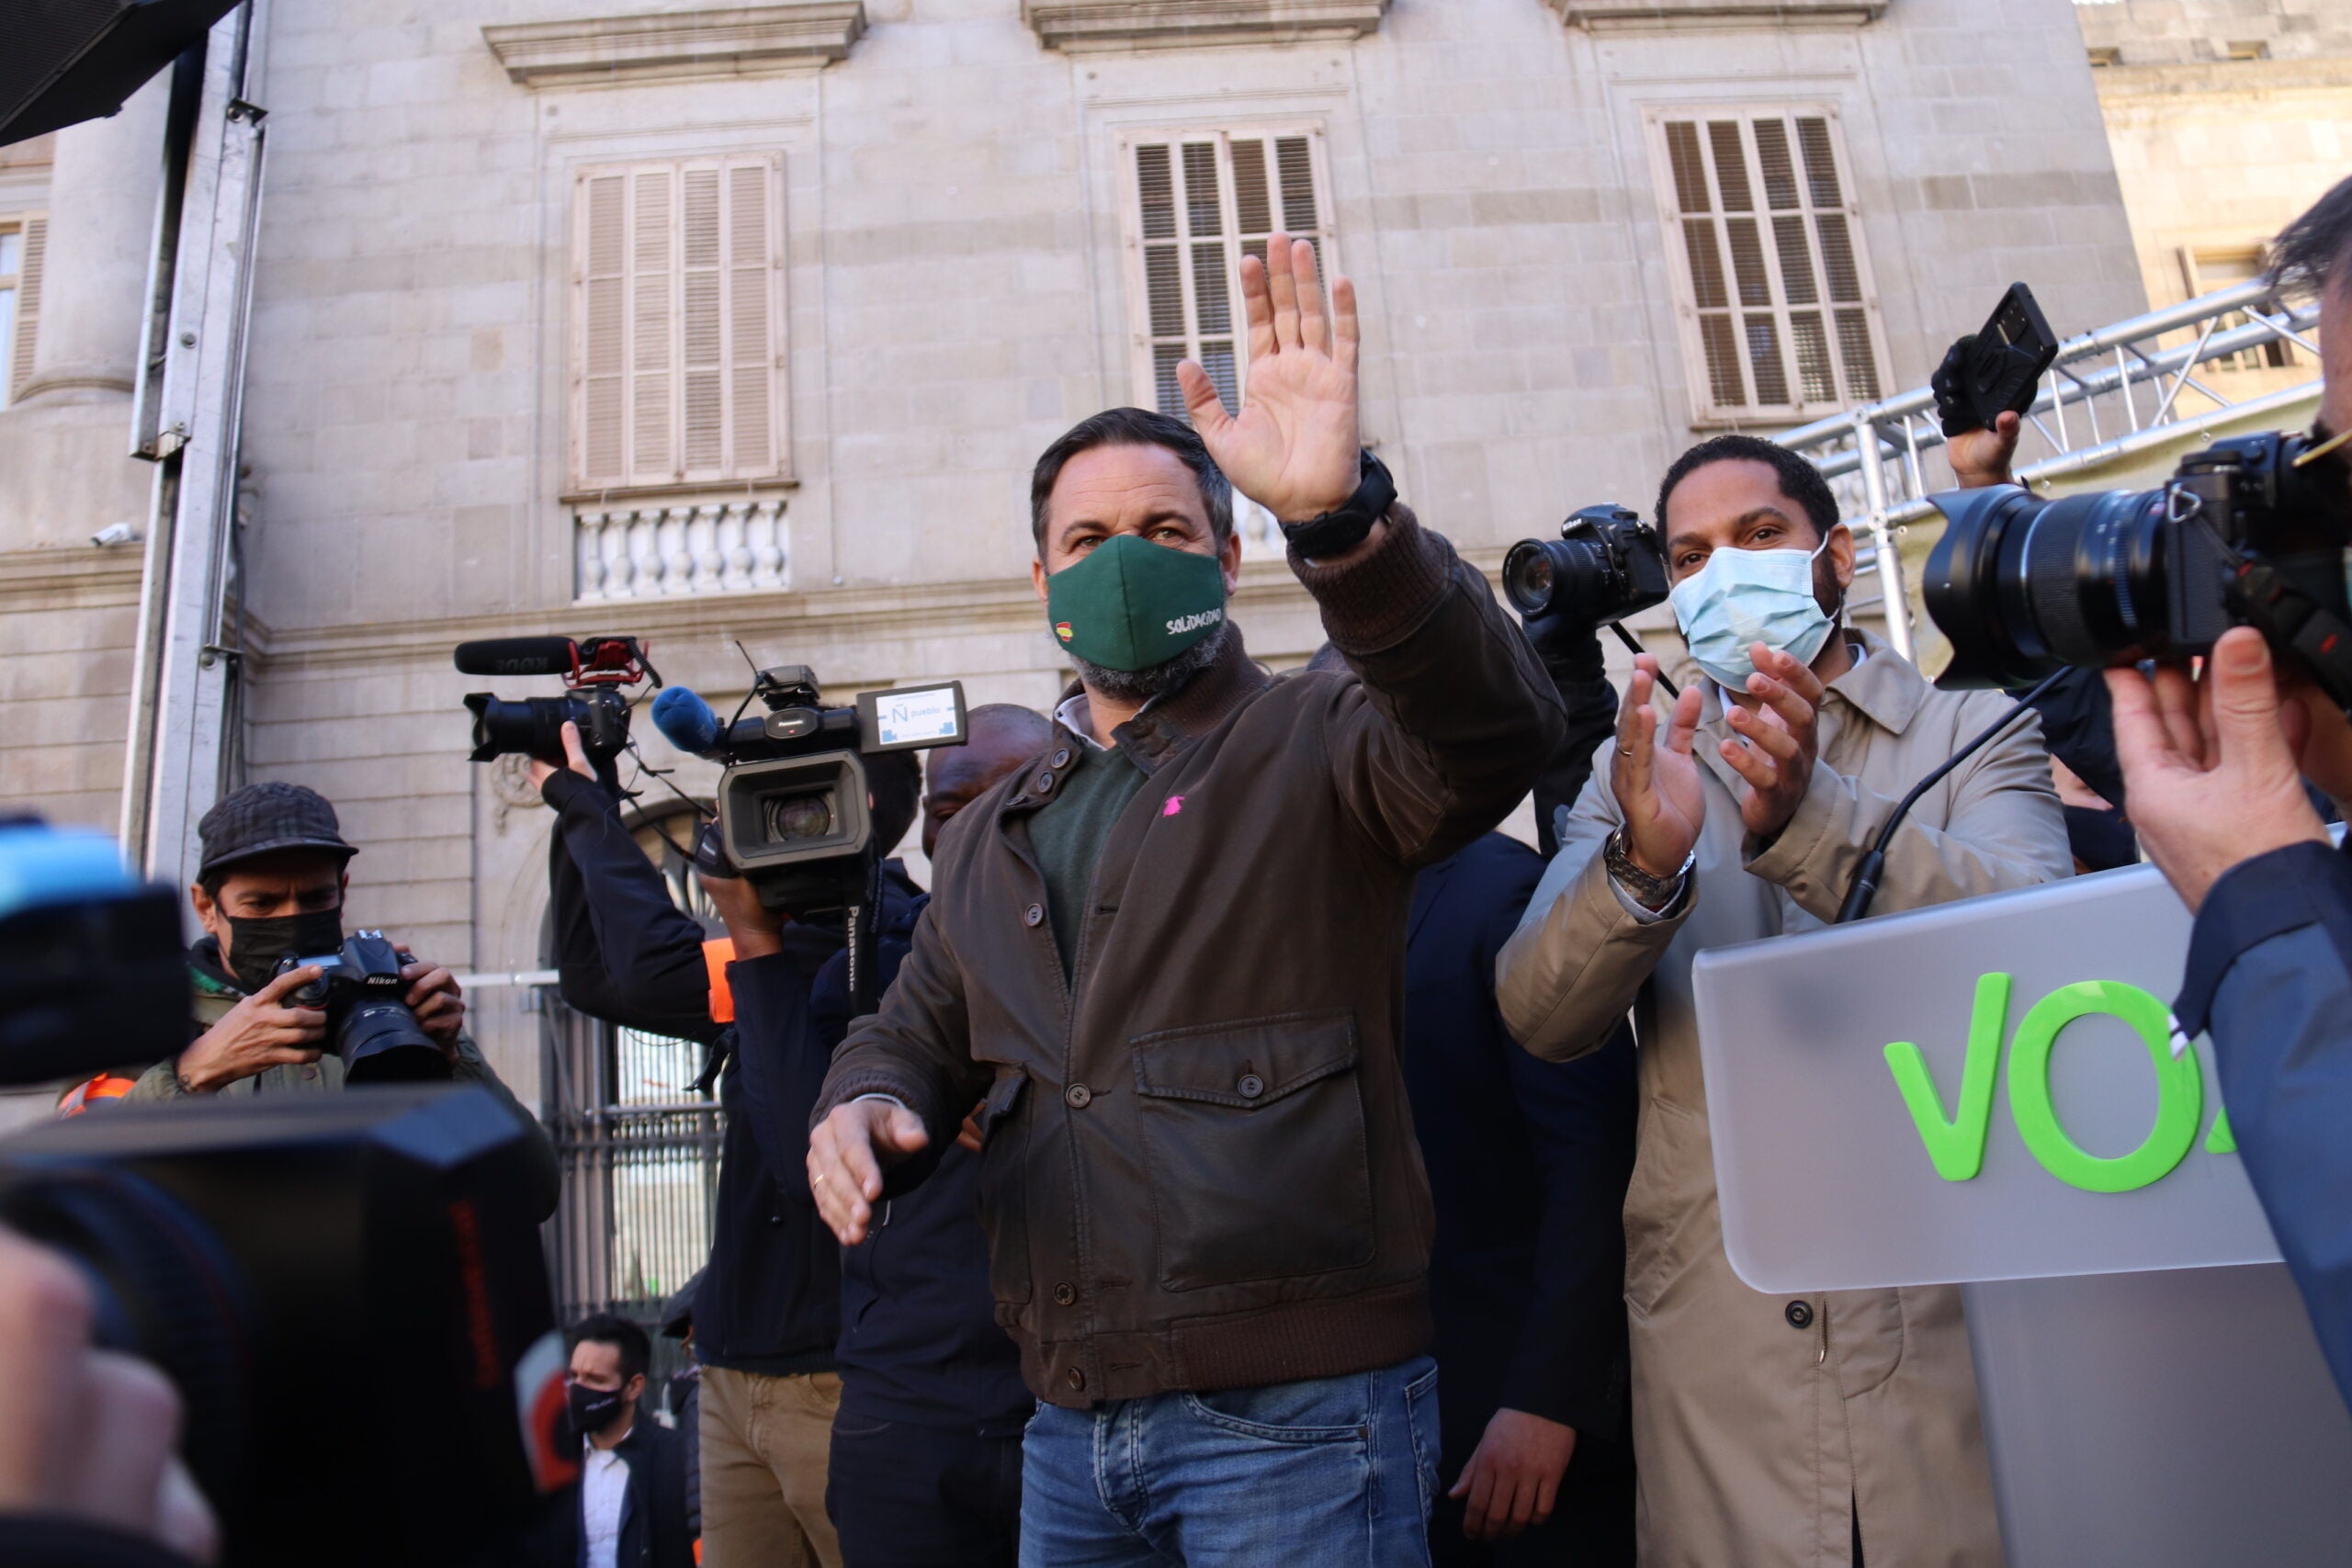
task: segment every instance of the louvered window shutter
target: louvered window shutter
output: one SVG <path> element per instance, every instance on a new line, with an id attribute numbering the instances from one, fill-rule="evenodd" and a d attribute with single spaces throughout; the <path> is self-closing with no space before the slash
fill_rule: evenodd
<path id="1" fill-rule="evenodd" d="M 1870 298 L 1851 202 L 1826 113 L 1741 111 L 1659 122 L 1659 144 L 1668 178 L 1669 242 L 1681 265 L 1682 313 L 1690 330 L 1700 413 L 1705 417 L 1814 414 L 1880 396 L 1875 301 Z"/>
<path id="2" fill-rule="evenodd" d="M 775 289 L 780 261 L 775 210 L 779 164 L 772 155 L 679 160 L 584 172 L 579 198 L 574 488 L 590 491 L 779 478 L 783 470 L 779 375 L 783 358 Z"/>
<path id="3" fill-rule="evenodd" d="M 1162 412 L 1182 417 L 1186 412 L 1175 368 L 1187 356 L 1200 363 L 1229 408 L 1238 408 L 1243 394 L 1245 327 L 1238 290 L 1238 264 L 1244 254 L 1264 259 L 1270 235 L 1277 227 L 1314 243 L 1327 276 L 1332 264 L 1326 200 L 1320 188 L 1315 136 L 1309 132 L 1251 132 L 1234 130 L 1142 139 L 1131 143 L 1133 196 L 1126 216 L 1136 294 L 1134 303 L 1138 393 Z"/>
<path id="4" fill-rule="evenodd" d="M 32 374 L 45 264 L 46 217 L 27 218 L 19 231 L 20 251 L 8 371 L 8 400 L 13 401 Z"/>

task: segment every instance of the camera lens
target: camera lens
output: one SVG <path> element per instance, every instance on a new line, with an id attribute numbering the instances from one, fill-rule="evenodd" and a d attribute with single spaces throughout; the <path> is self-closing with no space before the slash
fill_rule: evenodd
<path id="1" fill-rule="evenodd" d="M 1545 614 L 1555 586 L 1556 573 L 1549 542 L 1530 540 L 1515 545 L 1506 557 L 1501 579 L 1507 598 L 1524 617 Z"/>
<path id="2" fill-rule="evenodd" d="M 2003 487 L 1936 497 L 1948 523 L 1927 564 L 1922 592 L 1928 613 L 1952 643 L 1953 660 L 1938 682 L 1947 687 L 2009 687 L 2032 682 L 2065 666 L 2094 668 L 2124 663 L 2169 649 L 2177 636 L 2167 624 L 2165 491 L 2114 491 L 2041 501 L 2018 489 Z"/>
<path id="3" fill-rule="evenodd" d="M 775 795 L 764 803 L 763 829 L 770 843 L 797 844 L 829 838 L 835 833 L 836 814 L 833 790 L 824 789 Z"/>
<path id="4" fill-rule="evenodd" d="M 448 1060 L 438 1044 L 424 1032 L 411 1010 L 401 1002 L 388 1000 L 356 1004 L 344 1017 L 335 1035 L 334 1048 L 345 1066 L 346 1083 L 356 1084 L 446 1081 L 452 1077 Z"/>

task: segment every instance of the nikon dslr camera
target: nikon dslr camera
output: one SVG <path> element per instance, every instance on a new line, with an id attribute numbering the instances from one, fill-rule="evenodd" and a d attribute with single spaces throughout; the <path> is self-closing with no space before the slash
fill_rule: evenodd
<path id="1" fill-rule="evenodd" d="M 2232 625 L 2250 625 L 2264 632 L 2275 651 L 2306 670 L 2338 705 L 2352 709 L 2352 604 L 2346 604 L 2347 547 L 2352 547 L 2352 492 L 2343 455 L 2303 434 L 2266 434 L 2227 439 L 2183 458 L 2171 480 L 2156 490 L 2079 494 L 2047 502 L 2009 485 L 1931 497 L 1949 525 L 1928 557 L 1923 587 L 1926 608 L 1953 645 L 1953 660 L 1938 684 L 1949 687 L 2015 687 L 2065 667 L 2099 668 L 2154 658 L 2203 654 Z"/>
<path id="2" fill-rule="evenodd" d="M 344 1066 L 347 1084 L 447 1081 L 452 1076 L 443 1049 L 424 1033 L 403 998 L 407 986 L 401 974 L 405 956 L 378 931 L 363 931 L 348 935 L 336 953 L 318 956 L 289 955 L 279 962 L 278 974 L 311 965 L 325 971 L 320 977 L 289 992 L 287 998 L 292 1005 L 328 1012 L 327 1037 Z"/>

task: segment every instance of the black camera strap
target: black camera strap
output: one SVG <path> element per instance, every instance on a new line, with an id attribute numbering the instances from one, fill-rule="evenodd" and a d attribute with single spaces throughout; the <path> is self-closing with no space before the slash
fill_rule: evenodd
<path id="1" fill-rule="evenodd" d="M 2291 652 L 2335 705 L 2352 714 L 2352 627 L 2270 563 L 2257 555 L 2243 554 L 2227 591 L 2229 607 L 2243 620 L 2261 631 L 2273 647 Z"/>

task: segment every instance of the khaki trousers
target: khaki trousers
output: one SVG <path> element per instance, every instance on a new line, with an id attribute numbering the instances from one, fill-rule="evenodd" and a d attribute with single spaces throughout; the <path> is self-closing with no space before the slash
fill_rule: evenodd
<path id="1" fill-rule="evenodd" d="M 841 1568 L 841 1551 L 825 1506 L 828 1453 L 842 1383 L 830 1371 L 775 1377 L 708 1366 L 703 1370 L 699 1425 L 704 1568 Z"/>

